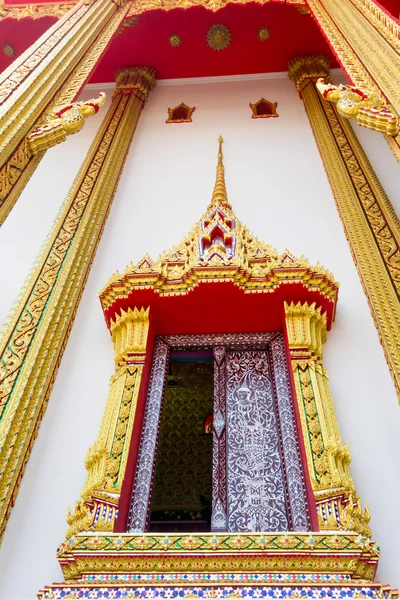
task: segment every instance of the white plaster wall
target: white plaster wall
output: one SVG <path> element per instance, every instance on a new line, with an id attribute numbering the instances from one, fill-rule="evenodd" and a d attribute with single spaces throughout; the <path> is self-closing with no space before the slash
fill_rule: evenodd
<path id="1" fill-rule="evenodd" d="M 218 135 L 223 134 L 228 195 L 238 216 L 262 239 L 282 250 L 286 247 L 332 270 L 341 284 L 337 318 L 326 345 L 325 362 L 331 377 L 331 386 L 343 439 L 349 441 L 353 457 L 352 471 L 361 500 L 370 504 L 373 534 L 383 549 L 378 579 L 395 587 L 400 586 L 397 506 L 400 489 L 398 473 L 400 410 L 378 339 L 302 104 L 295 93 L 293 84 L 284 79 L 160 86 L 153 92 L 141 118 L 56 381 L 54 389 L 6 531 L 0 555 L 0 599 L 19 600 L 33 598 L 38 588 L 63 578 L 55 557 L 55 549 L 66 533 L 66 510 L 78 499 L 85 478 L 84 459 L 88 447 L 95 440 L 107 394 L 108 380 L 113 370 L 113 352 L 97 295 L 115 269 L 123 270 L 129 261 L 138 261 L 147 250 L 154 256 L 178 242 L 203 212 L 211 196 L 214 182 Z M 81 134 L 48 155 L 36 173 L 36 187 L 31 185 L 20 202 L 20 217 L 29 221 L 29 206 L 35 203 L 41 207 L 34 223 L 36 236 L 20 235 L 18 270 L 27 267 L 26 252 L 32 257 L 68 187 L 87 146 L 95 123 L 92 119 Z M 279 119 L 251 120 L 248 104 L 263 96 L 278 103 Z M 183 101 L 196 108 L 192 124 L 165 125 L 167 110 Z M 0 250 L 13 257 L 13 236 L 17 236 L 20 225 L 16 217 L 0 232 Z M 1 280 L 9 303 L 20 282 L 11 269 Z M 54 192 L 46 181 L 53 176 Z M 46 227 L 38 220 L 47 219 Z"/>

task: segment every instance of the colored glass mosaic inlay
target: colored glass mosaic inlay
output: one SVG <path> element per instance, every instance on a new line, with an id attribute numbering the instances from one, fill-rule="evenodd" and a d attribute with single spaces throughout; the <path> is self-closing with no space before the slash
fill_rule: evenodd
<path id="1" fill-rule="evenodd" d="M 302 586 L 252 586 L 196 587 L 192 586 L 178 587 L 174 586 L 156 587 L 150 587 L 110 586 L 106 587 L 78 586 L 67 587 L 55 585 L 37 594 L 40 600 L 84 599 L 92 600 L 107 599 L 164 598 L 250 598 L 270 598 L 283 599 L 292 598 L 334 599 L 359 598 L 357 599 L 398 598 L 397 594 L 383 588 L 379 584 L 367 586 L 319 586 L 317 584 Z"/>

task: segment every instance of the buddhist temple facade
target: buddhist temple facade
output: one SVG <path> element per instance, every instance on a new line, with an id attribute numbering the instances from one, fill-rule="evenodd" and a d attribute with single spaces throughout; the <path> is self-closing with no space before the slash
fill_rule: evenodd
<path id="1" fill-rule="evenodd" d="M 0 306 L 0 535 L 0 598 L 6 600 L 62 600 L 128 598 L 399 598 L 400 581 L 399 471 L 400 383 L 400 2 L 395 0 L 300 0 L 240 3 L 235 0 L 105 0 L 15 3 L 9 0 L 0 5 L 0 251 L 2 258 Z"/>

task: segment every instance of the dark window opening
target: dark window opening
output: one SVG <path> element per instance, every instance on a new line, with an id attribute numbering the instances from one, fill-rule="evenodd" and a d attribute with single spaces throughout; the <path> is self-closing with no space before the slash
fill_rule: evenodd
<path id="1" fill-rule="evenodd" d="M 171 119 L 171 121 L 180 121 L 187 120 L 189 119 L 188 110 L 188 109 L 182 106 L 180 106 L 174 110 Z"/>
<path id="2" fill-rule="evenodd" d="M 198 532 L 211 530 L 212 491 L 212 451 L 213 447 L 212 420 L 214 385 L 214 370 L 212 353 L 207 351 L 198 352 L 186 351 L 172 353 L 169 365 L 168 376 L 163 402 L 149 527 L 152 532 Z"/>
<path id="3" fill-rule="evenodd" d="M 267 115 L 272 115 L 274 114 L 273 107 L 270 105 L 264 102 L 260 102 L 257 106 L 256 111 L 258 116 Z"/>

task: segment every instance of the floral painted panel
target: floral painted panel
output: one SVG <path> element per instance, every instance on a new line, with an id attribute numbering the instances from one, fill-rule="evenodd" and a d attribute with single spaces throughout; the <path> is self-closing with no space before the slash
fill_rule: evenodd
<path id="1" fill-rule="evenodd" d="M 272 383 L 269 368 L 269 359 L 267 350 L 227 351 L 226 356 L 227 382 L 226 387 L 227 413 L 227 484 L 228 506 L 228 531 L 287 531 L 289 527 L 285 496 L 285 484 L 279 438 L 279 429 Z"/>

